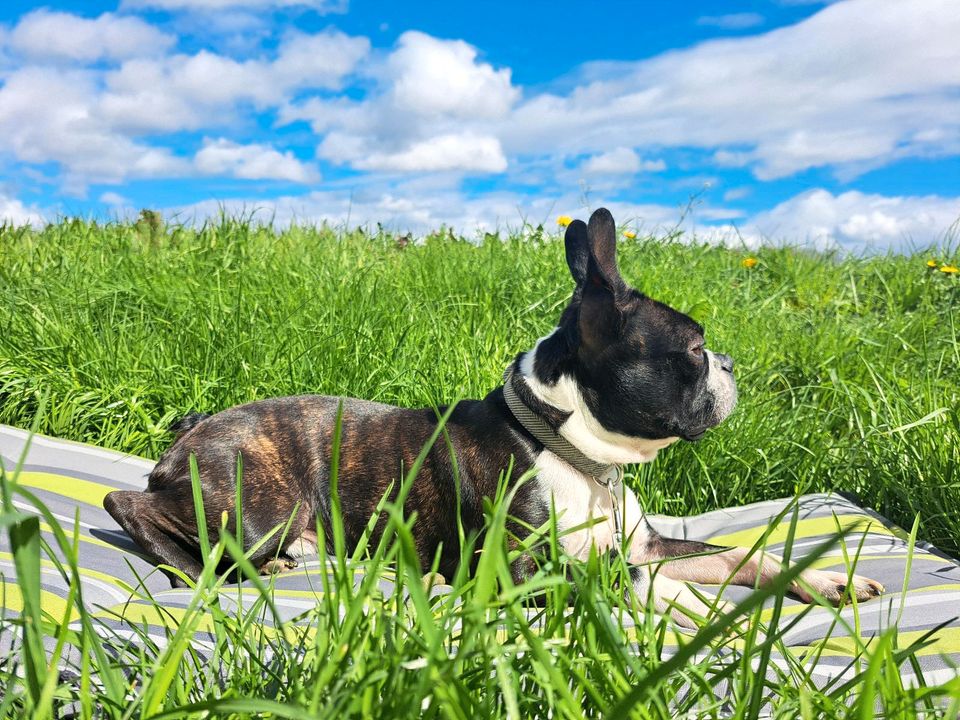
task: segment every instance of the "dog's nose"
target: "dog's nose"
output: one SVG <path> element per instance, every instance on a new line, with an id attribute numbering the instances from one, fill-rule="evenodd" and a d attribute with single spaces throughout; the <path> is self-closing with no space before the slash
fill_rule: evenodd
<path id="1" fill-rule="evenodd" d="M 719 362 L 722 369 L 727 372 L 732 374 L 734 366 L 734 362 L 731 356 L 722 354 L 718 354 L 717 357 Z"/>

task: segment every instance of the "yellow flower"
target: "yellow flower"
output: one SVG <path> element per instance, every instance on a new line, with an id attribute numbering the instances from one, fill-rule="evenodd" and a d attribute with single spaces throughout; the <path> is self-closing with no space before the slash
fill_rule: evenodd
<path id="1" fill-rule="evenodd" d="M 942 265 L 940 268 L 940 272 L 944 273 L 953 274 L 957 274 L 960 270 L 958 267 L 951 265 Z"/>
<path id="2" fill-rule="evenodd" d="M 754 257 L 745 257 L 741 262 L 742 267 L 749 269 L 754 267 L 758 264 L 758 260 Z"/>
<path id="3" fill-rule="evenodd" d="M 572 217 L 566 215 L 562 215 L 557 218 L 557 223 L 559 226 L 566 227 L 572 223 L 573 219 Z"/>
<path id="4" fill-rule="evenodd" d="M 935 269 L 937 266 L 937 260 L 933 259 L 929 259 L 926 264 L 928 268 Z"/>
<path id="5" fill-rule="evenodd" d="M 626 230 L 624 231 L 623 232 L 623 236 L 628 239 L 634 239 L 637 237 L 637 233 L 634 231 L 630 230 Z"/>

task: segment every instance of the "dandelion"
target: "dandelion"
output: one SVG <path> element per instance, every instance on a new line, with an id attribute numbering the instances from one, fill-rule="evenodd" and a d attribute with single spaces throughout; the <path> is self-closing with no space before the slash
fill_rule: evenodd
<path id="1" fill-rule="evenodd" d="M 936 269 L 938 264 L 937 260 L 935 259 L 929 259 L 926 264 L 927 267 L 931 269 Z"/>
<path id="2" fill-rule="evenodd" d="M 749 269 L 755 267 L 758 263 L 757 258 L 753 257 L 745 257 L 741 262 L 742 267 Z"/>
<path id="3" fill-rule="evenodd" d="M 624 231 L 623 232 L 623 236 L 628 239 L 634 239 L 637 237 L 637 233 L 634 231 L 630 230 L 626 230 Z"/>
<path id="4" fill-rule="evenodd" d="M 945 265 L 940 266 L 940 272 L 950 274 L 957 274 L 960 270 L 957 266 L 951 265 Z"/>
<path id="5" fill-rule="evenodd" d="M 557 218 L 557 225 L 562 226 L 560 227 L 565 227 L 569 226 L 572 222 L 573 218 L 567 215 L 562 215 Z"/>

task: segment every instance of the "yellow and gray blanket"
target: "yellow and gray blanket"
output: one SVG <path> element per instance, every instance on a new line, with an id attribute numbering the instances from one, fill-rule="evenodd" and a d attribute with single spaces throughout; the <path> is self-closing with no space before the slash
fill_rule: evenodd
<path id="1" fill-rule="evenodd" d="M 79 511 L 79 562 L 85 606 L 105 627 L 136 642 L 149 638 L 163 645 L 165 619 L 158 617 L 158 606 L 142 599 L 145 589 L 173 618 L 191 602 L 191 590 L 171 590 L 167 579 L 139 555 L 136 547 L 101 506 L 106 493 L 116 489 L 144 489 L 152 461 L 73 442 L 34 436 L 17 481 L 40 499 L 65 529 L 72 532 Z M 904 667 L 904 682 L 917 685 L 917 670 L 927 684 L 939 684 L 960 675 L 960 564 L 921 541 L 911 549 L 904 532 L 880 516 L 837 495 L 816 494 L 799 497 L 799 516 L 792 553 L 796 560 L 836 531 L 839 525 L 858 527 L 845 541 L 849 553 L 859 553 L 855 572 L 881 581 L 889 591 L 879 599 L 862 604 L 857 608 L 860 632 L 865 641 L 892 626 L 898 627 L 898 646 L 903 648 L 938 626 L 930 642 L 917 652 L 917 668 Z M 794 499 L 765 502 L 683 518 L 651 518 L 651 522 L 666 536 L 704 540 L 718 544 L 751 546 Z M 837 623 L 833 611 L 816 607 L 785 634 L 785 644 L 802 656 L 816 646 L 819 655 L 812 674 L 823 683 L 848 673 L 856 644 Z M 315 558 L 276 578 L 274 600 L 283 618 L 292 620 L 312 607 L 318 600 L 325 559 Z M 6 530 L 0 532 L 0 626 L 21 609 L 21 598 Z M 68 589 L 62 573 L 46 558 L 42 570 L 42 607 L 54 617 L 65 617 Z M 23 455 L 28 433 L 0 425 L 0 461 L 9 474 Z M 839 547 L 817 560 L 815 567 L 846 571 L 843 551 Z M 768 535 L 767 550 L 781 553 L 790 523 L 784 521 Z M 787 599 L 781 623 L 798 614 L 805 606 Z M 16 635 L 0 631 L 0 653 L 9 652 Z M 744 597 L 750 589 L 726 588 L 723 596 L 734 600 Z M 130 626 L 156 628 L 156 634 L 129 633 Z M 912 557 L 906 593 L 902 592 L 908 556 Z M 854 628 L 853 607 L 841 611 Z M 34 512 L 29 504 L 15 499 L 20 511 Z M 226 597 L 231 603 L 241 596 L 234 587 Z M 43 534 L 49 539 L 50 528 L 42 521 Z M 389 580 L 380 581 L 389 593 Z"/>

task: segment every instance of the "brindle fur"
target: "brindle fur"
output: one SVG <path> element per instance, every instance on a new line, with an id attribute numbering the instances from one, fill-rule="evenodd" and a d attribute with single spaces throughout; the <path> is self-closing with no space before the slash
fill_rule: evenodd
<path id="1" fill-rule="evenodd" d="M 235 407 L 191 424 L 164 454 L 149 477 L 146 493 L 123 491 L 108 494 L 104 507 L 155 562 L 173 565 L 194 579 L 200 573 L 199 550 L 189 468 L 190 454 L 196 455 L 209 534 L 217 537 L 223 511 L 227 511 L 227 530 L 235 534 L 235 498 L 237 455 L 242 455 L 243 533 L 245 550 L 251 548 L 266 534 L 294 517 L 281 548 L 279 534 L 262 546 L 250 560 L 258 568 L 315 527 L 315 517 L 329 531 L 331 510 L 329 465 L 339 398 L 320 396 L 299 396 L 265 400 Z M 342 417 L 338 485 L 346 543 L 353 548 L 392 481 L 404 476 L 436 428 L 438 417 L 433 409 L 414 410 L 345 398 Z M 466 532 L 483 530 L 483 498 L 494 496 L 501 473 L 513 463 L 513 479 L 530 468 L 542 446 L 520 426 L 506 405 L 500 387 L 481 401 L 463 401 L 454 409 L 445 427 L 455 453 L 460 482 L 460 513 Z M 413 482 L 405 504 L 406 512 L 418 511 L 415 538 L 422 565 L 429 568 L 437 548 L 441 548 L 439 573 L 452 578 L 460 559 L 453 466 L 444 440 L 437 441 Z M 546 521 L 548 511 L 528 486 L 520 488 L 511 511 L 535 527 Z M 382 533 L 386 520 L 382 516 L 375 530 L 375 538 Z M 328 552 L 333 549 L 328 532 Z"/>

